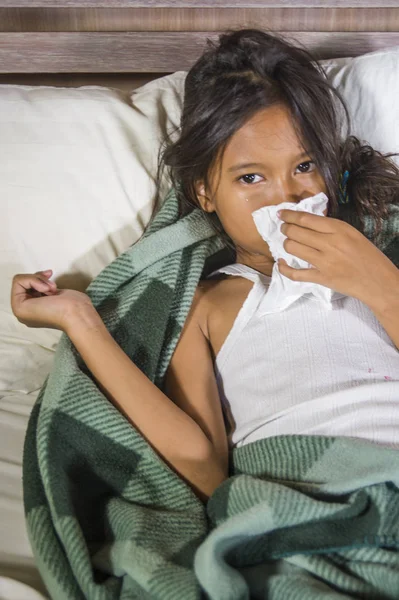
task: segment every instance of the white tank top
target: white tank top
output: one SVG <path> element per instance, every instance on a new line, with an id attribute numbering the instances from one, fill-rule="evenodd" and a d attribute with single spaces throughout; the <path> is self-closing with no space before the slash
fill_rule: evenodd
<path id="1" fill-rule="evenodd" d="M 271 278 L 245 265 L 236 263 L 212 272 L 208 279 L 221 272 L 246 278 L 255 282 L 216 358 L 214 366 L 221 402 L 233 425 L 228 437 L 231 446 L 240 446 L 266 437 L 285 434 L 335 435 L 361 438 L 385 445 L 399 448 L 399 351 L 372 312 L 365 304 L 352 297 L 336 294 L 332 309 L 325 308 L 323 304 L 309 295 L 305 295 L 283 311 L 259 317 L 257 309 L 269 286 Z"/>

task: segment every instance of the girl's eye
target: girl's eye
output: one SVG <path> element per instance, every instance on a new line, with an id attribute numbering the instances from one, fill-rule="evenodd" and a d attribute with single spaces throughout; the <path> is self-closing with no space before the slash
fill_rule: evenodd
<path id="1" fill-rule="evenodd" d="M 244 180 L 245 185 L 246 184 L 248 184 L 259 183 L 256 181 L 254 182 L 252 178 L 256 177 L 260 177 L 259 175 L 255 174 L 247 174 L 245 175 L 240 177 L 239 180 L 239 181 Z M 250 178 L 252 180 L 245 180 L 246 178 Z"/>
<path id="2" fill-rule="evenodd" d="M 238 181 L 242 181 L 247 185 L 252 185 L 250 184 L 258 183 L 262 178 L 260 175 L 252 173 L 253 174 L 246 174 L 240 177 L 239 177 Z M 316 168 L 316 164 L 312 161 L 306 161 L 301 163 L 297 166 L 297 170 L 301 173 L 308 173 L 313 172 Z M 254 178 L 258 178 L 256 177 L 261 178 L 256 181 Z"/>
<path id="3" fill-rule="evenodd" d="M 308 173 L 314 171 L 316 167 L 314 162 L 312 161 L 307 161 L 302 163 L 297 166 L 297 169 L 299 169 L 301 173 Z"/>

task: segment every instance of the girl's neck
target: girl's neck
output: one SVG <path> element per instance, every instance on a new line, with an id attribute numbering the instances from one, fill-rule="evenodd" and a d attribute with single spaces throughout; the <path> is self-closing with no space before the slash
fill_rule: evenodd
<path id="1" fill-rule="evenodd" d="M 236 256 L 236 263 L 243 264 L 252 268 L 257 271 L 266 275 L 271 276 L 275 260 L 270 255 L 270 257 L 259 254 L 253 254 L 237 249 Z"/>

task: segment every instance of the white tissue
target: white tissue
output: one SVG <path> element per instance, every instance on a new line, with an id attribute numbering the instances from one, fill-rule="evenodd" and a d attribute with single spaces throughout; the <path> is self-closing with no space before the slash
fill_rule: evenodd
<path id="1" fill-rule="evenodd" d="M 309 263 L 286 252 L 282 244 L 287 237 L 280 231 L 283 221 L 277 217 L 277 211 L 284 209 L 307 212 L 318 215 L 323 216 L 323 211 L 327 208 L 328 198 L 323 192 L 316 195 L 302 200 L 298 203 L 286 202 L 276 205 L 264 207 L 253 212 L 252 216 L 258 231 L 269 247 L 272 255 L 276 262 L 273 267 L 271 282 L 269 289 L 259 307 L 259 315 L 282 311 L 303 295 L 310 294 L 324 303 L 327 308 L 332 308 L 333 290 L 324 286 L 310 282 L 293 281 L 280 273 L 277 262 L 278 258 L 283 258 L 289 266 L 296 268 L 308 268 L 313 267 Z"/>

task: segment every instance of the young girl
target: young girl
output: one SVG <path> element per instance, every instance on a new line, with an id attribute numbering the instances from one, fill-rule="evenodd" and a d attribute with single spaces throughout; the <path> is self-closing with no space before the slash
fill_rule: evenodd
<path id="1" fill-rule="evenodd" d="M 115 342 L 86 294 L 70 290 L 59 290 L 50 280 L 51 270 L 14 276 L 11 300 L 14 315 L 29 327 L 55 327 L 67 333 L 105 394 L 120 409 L 163 458 L 205 501 L 228 475 L 228 448 L 278 434 L 310 434 L 352 436 L 399 448 L 399 269 L 376 246 L 390 211 L 399 205 L 399 170 L 393 161 L 351 136 L 341 140 L 342 116 L 349 117 L 342 100 L 308 53 L 258 29 L 224 33 L 216 46 L 211 45 L 187 74 L 180 135 L 176 141 L 168 142 L 160 157 L 159 180 L 166 165 L 181 205 L 181 216 L 199 206 L 231 250 L 231 263 L 201 281 L 167 372 L 164 393 L 143 374 Z M 310 263 L 313 268 L 296 270 L 281 262 L 278 270 L 290 280 L 319 283 L 337 292 L 331 311 L 307 294 L 275 314 L 260 316 L 257 310 L 269 287 L 274 261 L 269 249 L 256 228 L 251 214 L 257 209 L 289 201 L 295 203 L 324 191 L 329 200 L 326 217 L 284 209 L 281 214 L 285 251 Z M 137 388 L 146 400 L 139 406 L 132 405 L 130 389 Z"/>

